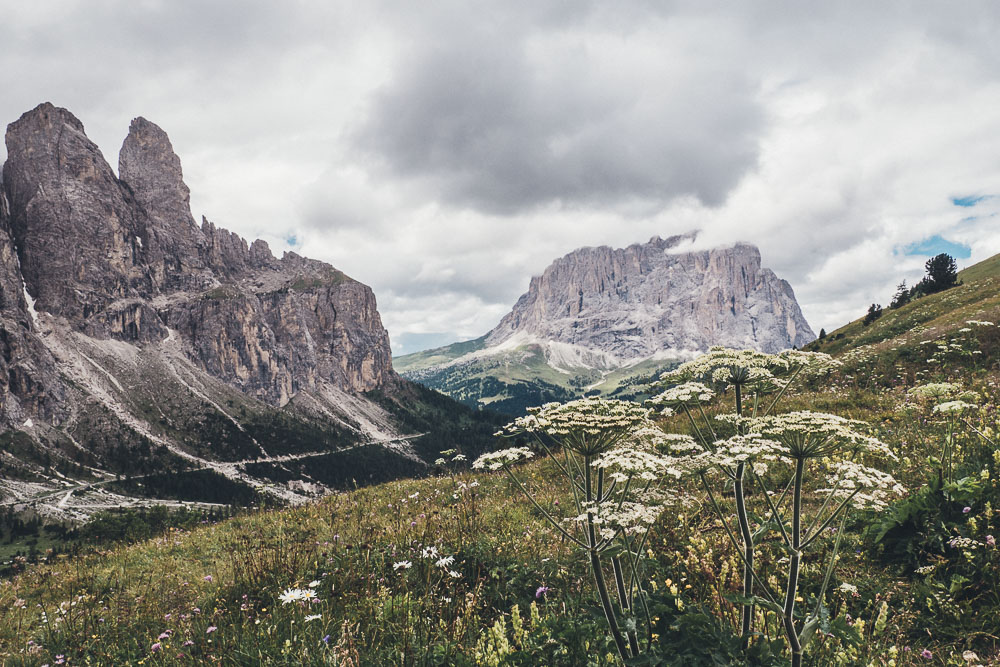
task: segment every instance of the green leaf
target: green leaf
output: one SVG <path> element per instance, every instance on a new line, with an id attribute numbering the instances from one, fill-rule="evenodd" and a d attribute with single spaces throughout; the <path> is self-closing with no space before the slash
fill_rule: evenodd
<path id="1" fill-rule="evenodd" d="M 816 616 L 812 616 L 807 619 L 799 636 L 800 643 L 803 648 L 808 645 L 815 635 L 815 632 L 819 626 L 821 620 Z"/>

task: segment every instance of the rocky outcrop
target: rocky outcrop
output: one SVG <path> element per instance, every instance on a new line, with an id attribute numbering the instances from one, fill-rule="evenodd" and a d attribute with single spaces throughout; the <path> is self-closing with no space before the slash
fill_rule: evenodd
<path id="1" fill-rule="evenodd" d="M 52 356 L 38 337 L 33 318 L 34 313 L 20 275 L 18 258 L 10 232 L 9 208 L 6 195 L 0 190 L 0 427 L 20 425 L 32 416 L 39 416 L 46 419 L 56 419 L 66 412 L 63 403 L 65 391 L 59 379 Z"/>
<path id="2" fill-rule="evenodd" d="M 528 290 L 485 340 L 488 347 L 495 347 L 515 337 L 564 343 L 609 354 L 623 361 L 653 357 L 664 352 L 702 351 L 715 344 L 773 352 L 804 344 L 816 338 L 799 309 L 790 285 L 762 266 L 759 249 L 749 244 L 692 252 L 676 252 L 677 246 L 690 237 L 677 236 L 619 249 L 604 247 L 579 249 L 552 263 L 541 276 L 533 277 Z"/>
<path id="3" fill-rule="evenodd" d="M 381 323 L 372 290 L 330 266 L 289 253 L 277 260 L 263 240 L 248 241 L 203 219 L 199 227 L 194 221 L 180 163 L 164 130 L 141 117 L 133 120 L 120 152 L 118 178 L 72 113 L 45 103 L 10 124 L 6 136 L 8 159 L 3 169 L 3 203 L 0 239 L 3 327 L 3 373 L 9 405 L 31 406 L 30 412 L 44 412 L 63 387 L 41 340 L 34 331 L 26 299 L 33 299 L 37 312 L 59 319 L 68 329 L 98 340 L 109 339 L 156 346 L 177 333 L 191 362 L 213 376 L 249 395 L 280 407 L 300 391 L 327 386 L 354 393 L 380 388 L 393 381 L 388 335 Z"/>
<path id="4" fill-rule="evenodd" d="M 141 117 L 133 120 L 119 154 L 119 175 L 123 185 L 133 196 L 142 225 L 141 241 L 143 258 L 150 271 L 153 284 L 159 289 L 208 287 L 214 277 L 206 268 L 204 257 L 205 240 L 202 232 L 195 223 L 190 210 L 190 192 L 183 180 L 180 159 L 174 152 L 166 133 L 156 125 Z"/>
<path id="5" fill-rule="evenodd" d="M 191 341 L 198 363 L 213 375 L 248 393 L 282 405 L 301 390 L 314 390 L 324 381 L 359 393 L 384 386 L 393 373 L 386 331 L 382 328 L 372 290 L 327 265 L 288 253 L 271 268 L 251 273 L 253 277 L 206 291 L 196 299 L 172 307 L 167 314 L 169 327 L 178 331 L 185 340 Z"/>
<path id="6" fill-rule="evenodd" d="M 141 230 L 134 205 L 98 149 L 86 136 L 83 125 L 68 111 L 46 103 L 27 113 L 6 129 L 8 159 L 3 168 L 3 180 L 10 207 L 10 229 L 19 254 L 21 274 L 38 310 L 67 318 L 83 328 L 89 318 L 119 299 L 152 296 L 153 286 L 147 265 L 143 261 L 139 239 Z"/>

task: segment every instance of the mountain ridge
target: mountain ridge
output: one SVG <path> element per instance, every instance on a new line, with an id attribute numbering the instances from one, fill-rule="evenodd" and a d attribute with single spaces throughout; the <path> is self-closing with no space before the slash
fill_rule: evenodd
<path id="1" fill-rule="evenodd" d="M 394 363 L 402 375 L 452 396 L 473 407 L 507 402 L 511 412 L 520 412 L 533 401 L 562 400 L 588 392 L 621 394 L 641 376 L 697 355 L 715 344 L 773 352 L 804 345 L 816 338 L 797 305 L 791 286 L 762 265 L 758 248 L 746 243 L 695 251 L 684 250 L 696 235 L 692 233 L 642 242 L 618 249 L 607 246 L 579 248 L 552 262 L 541 275 L 532 277 L 527 291 L 493 329 L 481 338 L 395 358 Z"/>
<path id="2" fill-rule="evenodd" d="M 424 431 L 449 439 L 448 430 L 477 429 L 466 416 L 411 385 L 392 370 L 390 343 L 371 289 L 328 264 L 288 252 L 275 259 L 265 241 L 250 242 L 204 219 L 195 224 L 180 161 L 163 129 L 141 117 L 133 119 L 119 155 L 119 175 L 115 174 L 78 119 L 67 110 L 45 102 L 10 124 L 6 132 L 7 154 L 0 193 L 0 501 L 55 516 L 84 517 L 90 507 L 128 500 L 107 492 L 109 475 L 147 476 L 165 470 L 206 470 L 228 484 L 246 485 L 279 502 L 297 502 L 351 479 L 406 471 L 421 473 L 437 453 L 438 444 L 412 438 Z M 351 469 L 336 452 L 368 443 L 382 450 L 372 470 Z M 71 480 L 90 480 L 59 504 L 38 500 Z M 309 469 L 295 462 L 308 454 Z M 437 419 L 416 416 L 423 410 Z"/>

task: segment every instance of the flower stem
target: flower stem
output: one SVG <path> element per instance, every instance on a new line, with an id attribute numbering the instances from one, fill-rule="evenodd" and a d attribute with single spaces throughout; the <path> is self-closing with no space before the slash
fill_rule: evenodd
<path id="1" fill-rule="evenodd" d="M 625 611 L 632 612 L 632 606 L 631 601 L 628 597 L 626 592 L 622 567 L 620 559 L 617 555 L 612 557 L 612 562 L 620 604 Z M 635 631 L 633 630 L 626 630 L 629 646 L 633 655 L 639 655 L 639 647 Z"/>
<path id="2" fill-rule="evenodd" d="M 593 514 L 588 508 L 587 515 L 587 527 L 588 549 L 593 574 L 608 625 L 620 656 L 625 663 L 630 657 L 629 649 L 626 644 L 619 627 L 603 573 L 602 566 L 597 548 L 598 542 L 593 519 Z M 590 457 L 585 455 L 584 460 L 585 486 L 586 500 L 589 505 L 593 498 Z"/>
<path id="3" fill-rule="evenodd" d="M 785 602 L 783 623 L 788 644 L 791 651 L 792 659 L 791 664 L 796 667 L 802 664 L 802 648 L 794 621 L 794 611 L 801 558 L 801 497 L 804 466 L 804 459 L 800 458 L 796 460 L 793 496 L 792 529 L 792 539 Z"/>
<path id="4" fill-rule="evenodd" d="M 739 463 L 733 484 L 741 539 L 744 553 L 743 590 L 744 597 L 751 598 L 753 594 L 753 588 L 754 572 L 753 568 L 754 556 L 754 548 L 745 501 L 744 479 L 745 463 Z M 741 644 L 744 649 L 748 647 L 752 630 L 754 605 L 746 602 L 741 608 Z"/>

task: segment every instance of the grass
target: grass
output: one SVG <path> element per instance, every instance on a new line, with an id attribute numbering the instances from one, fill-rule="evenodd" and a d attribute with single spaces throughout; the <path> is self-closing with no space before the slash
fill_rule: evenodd
<path id="1" fill-rule="evenodd" d="M 531 664 L 583 664 L 585 654 L 595 664 L 612 664 L 603 628 L 595 616 L 585 562 L 558 539 L 504 476 L 463 473 L 416 480 L 404 480 L 337 494 L 295 509 L 257 511 L 219 523 L 171 530 L 151 541 L 94 550 L 88 554 L 31 565 L 0 585 L 0 642 L 3 664 L 53 664 L 61 654 L 73 662 L 100 664 L 487 664 L 499 654 Z M 962 640 L 921 637 L 927 611 L 917 608 L 912 588 L 920 583 L 883 564 L 867 539 L 869 517 L 855 517 L 835 583 L 852 582 L 860 588 L 860 598 L 832 596 L 832 609 L 872 623 L 885 600 L 892 614 L 878 633 L 862 628 L 867 653 L 830 637 L 815 654 L 876 657 L 894 646 L 928 647 L 936 655 L 961 653 Z M 654 591 L 693 607 L 701 599 L 720 615 L 734 613 L 725 595 L 736 588 L 736 561 L 710 510 L 663 517 L 655 530 L 647 567 Z M 822 409 L 871 421 L 902 456 L 897 476 L 911 489 L 925 483 L 927 454 L 936 450 L 944 427 L 900 406 L 908 400 L 902 391 L 870 392 L 837 381 L 795 396 L 786 407 Z M 527 486 L 545 508 L 567 507 L 571 501 L 556 484 L 552 462 L 541 460 L 518 469 Z M 996 378 L 983 375 L 978 381 L 986 406 L 974 418 L 979 428 L 995 430 Z M 312 602 L 283 604 L 279 597 L 287 588 L 307 588 L 316 580 Z M 523 626 L 517 640 L 512 624 L 515 606 Z M 455 558 L 446 568 L 433 564 L 446 555 Z M 552 591 L 536 601 L 535 592 L 543 584 Z M 429 546 L 438 550 L 436 558 L 420 558 Z M 901 656 L 896 664 L 929 664 Z M 497 638 L 502 624 L 506 644 Z M 816 592 L 803 585 L 803 596 Z M 413 566 L 393 568 L 405 560 Z"/>
<path id="2" fill-rule="evenodd" d="M 401 480 L 331 495 L 315 503 L 289 509 L 252 511 L 226 521 L 169 529 L 151 541 L 94 548 L 75 557 L 55 556 L 36 564 L 18 560 L 14 574 L 0 583 L 0 663 L 14 665 L 75 664 L 535 665 L 615 665 L 614 651 L 598 613 L 583 555 L 567 546 L 503 474 L 472 474 L 466 470 L 421 479 Z M 1000 359 L 990 327 L 962 333 L 962 352 L 907 356 L 924 338 L 953 341 L 966 319 L 991 319 L 993 273 L 974 268 L 962 286 L 918 301 L 865 328 L 853 322 L 826 348 L 848 361 L 842 371 L 788 396 L 782 410 L 815 409 L 866 420 L 900 458 L 891 471 L 911 493 L 887 513 L 851 512 L 828 596 L 822 634 L 806 652 L 813 665 L 964 665 L 963 651 L 976 651 L 981 665 L 1000 662 L 1000 552 L 988 540 L 1000 534 L 1000 455 L 995 444 L 1000 427 Z M 651 532 L 643 572 L 655 614 L 652 654 L 663 664 L 698 665 L 733 640 L 739 562 L 714 514 L 704 504 L 662 515 Z M 915 381 L 955 379 L 976 393 L 978 406 L 952 438 L 959 465 L 956 485 L 937 491 L 937 468 L 950 428 L 946 420 L 906 392 Z M 553 461 L 543 458 L 517 468 L 532 496 L 549 512 L 565 515 L 572 501 L 557 483 Z M 835 538 L 832 534 L 806 555 L 800 592 L 803 608 L 815 602 L 823 559 Z M 770 536 L 758 545 L 758 562 L 777 583 L 786 554 Z M 781 637 L 774 614 L 759 612 L 757 648 Z M 893 520 L 907 527 L 891 551 L 876 539 Z M 667 429 L 681 433 L 689 427 L 680 415 L 664 420 Z M 774 466 L 767 479 L 776 488 L 787 478 Z M 722 395 L 709 411 L 726 411 L 732 396 Z M 815 491 L 804 497 L 809 512 L 815 511 L 819 496 Z M 974 549 L 951 546 L 955 537 L 976 541 Z M 291 589 L 303 590 L 306 600 L 285 603 Z M 411 418 L 435 421 L 435 408 Z M 751 489 L 750 503 L 761 501 L 760 489 Z M 900 332 L 901 322 L 923 329 Z"/>

